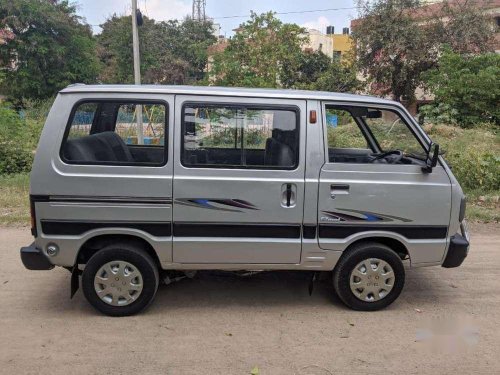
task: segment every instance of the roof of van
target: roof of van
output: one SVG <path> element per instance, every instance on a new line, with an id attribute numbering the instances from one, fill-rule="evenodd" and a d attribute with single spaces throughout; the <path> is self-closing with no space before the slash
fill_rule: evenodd
<path id="1" fill-rule="evenodd" d="M 64 89 L 59 93 L 143 93 L 199 95 L 218 96 L 257 97 L 274 98 L 303 99 L 340 101 L 351 101 L 366 102 L 382 104 L 395 104 L 394 101 L 371 96 L 329 92 L 298 90 L 289 89 L 285 90 L 256 88 L 246 88 L 202 86 L 162 85 L 94 85 L 74 84 Z"/>

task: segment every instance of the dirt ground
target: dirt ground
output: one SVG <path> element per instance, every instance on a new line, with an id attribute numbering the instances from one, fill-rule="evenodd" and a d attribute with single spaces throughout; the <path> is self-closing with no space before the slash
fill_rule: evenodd
<path id="1" fill-rule="evenodd" d="M 100 315 L 87 304 L 80 290 L 73 300 L 69 299 L 69 274 L 66 270 L 30 271 L 24 269 L 19 258 L 19 247 L 30 243 L 31 239 L 28 228 L 5 228 L 0 230 L 0 374 L 288 374 L 313 375 L 342 374 L 500 374 L 500 315 L 499 270 L 500 234 L 498 225 L 473 226 L 471 251 L 463 266 L 457 269 L 427 268 L 407 270 L 407 282 L 401 297 L 388 309 L 373 313 L 353 312 L 344 307 L 334 295 L 329 280 L 318 281 L 311 297 L 308 293 L 308 274 L 298 272 L 280 272 L 264 273 L 248 278 L 213 272 L 200 273 L 193 279 L 161 287 L 152 306 L 141 315 L 125 318 L 111 318 Z"/>

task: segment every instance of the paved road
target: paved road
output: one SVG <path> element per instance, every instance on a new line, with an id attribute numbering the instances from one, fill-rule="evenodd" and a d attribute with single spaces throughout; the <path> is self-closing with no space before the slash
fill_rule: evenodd
<path id="1" fill-rule="evenodd" d="M 497 225 L 474 229 L 471 254 L 462 267 L 457 269 L 432 268 L 408 270 L 405 290 L 395 304 L 385 311 L 366 313 L 348 311 L 332 294 L 332 289 L 327 279 L 317 283 L 312 297 L 308 295 L 306 274 L 293 272 L 265 273 L 247 279 L 220 273 L 203 273 L 193 279 L 161 287 L 152 307 L 141 315 L 128 318 L 111 318 L 99 315 L 87 304 L 80 290 L 73 300 L 69 300 L 69 273 L 61 269 L 37 272 L 24 270 L 18 256 L 18 248 L 31 240 L 28 229 L 0 229 L 0 374 L 249 374 L 256 365 L 262 374 L 296 374 L 307 375 L 346 374 L 500 374 L 500 275 L 499 268 L 500 236 Z"/>

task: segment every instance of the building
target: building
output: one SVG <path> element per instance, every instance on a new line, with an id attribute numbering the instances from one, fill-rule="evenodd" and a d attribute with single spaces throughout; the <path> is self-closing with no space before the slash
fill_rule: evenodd
<path id="1" fill-rule="evenodd" d="M 334 51 L 333 46 L 333 42 L 332 38 L 318 30 L 314 29 L 307 29 L 307 34 L 309 38 L 309 41 L 303 48 L 305 51 L 312 52 L 320 51 L 329 57 L 333 59 Z"/>
<path id="2" fill-rule="evenodd" d="M 342 34 L 335 34 L 334 26 L 327 26 L 327 36 L 332 40 L 333 46 L 333 57 L 339 58 L 345 60 L 352 51 L 354 46 L 352 38 L 350 34 L 349 28 L 343 28 Z"/>

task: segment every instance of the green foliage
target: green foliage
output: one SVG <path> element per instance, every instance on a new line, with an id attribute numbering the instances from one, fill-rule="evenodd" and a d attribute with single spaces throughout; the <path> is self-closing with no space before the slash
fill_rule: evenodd
<path id="1" fill-rule="evenodd" d="M 344 64 L 337 60 L 333 60 L 320 51 L 312 52 L 303 51 L 302 48 L 308 39 L 305 35 L 305 30 L 293 24 L 284 24 L 275 17 L 273 12 L 258 15 L 253 13 L 249 21 L 241 25 L 225 50 L 214 55 L 213 62 L 210 67 L 210 82 L 222 86 L 257 87 L 270 88 L 290 88 L 345 92 L 354 91 L 359 87 L 355 67 L 351 64 Z"/>
<path id="2" fill-rule="evenodd" d="M 30 147 L 31 143 L 26 141 L 24 131 L 26 127 L 21 120 L 18 114 L 7 106 L 0 104 L 0 174 L 7 174 L 25 172 L 31 171 L 31 166 L 33 159 L 33 153 Z"/>
<path id="3" fill-rule="evenodd" d="M 484 191 L 493 191 L 500 190 L 500 134 L 498 130 L 490 127 L 484 127 L 478 126 L 474 129 L 462 129 L 452 126 L 441 125 L 437 126 L 431 125 L 426 125 L 425 130 L 435 142 L 439 143 L 444 152 L 444 157 L 451 166 L 456 177 L 465 191 L 470 191 L 480 189 Z"/>
<path id="4" fill-rule="evenodd" d="M 361 88 L 361 83 L 357 77 L 357 72 L 355 66 L 351 64 L 344 63 L 337 59 L 332 60 L 327 69 L 320 74 L 318 78 L 309 85 L 309 89 L 315 90 L 337 92 L 354 92 Z"/>
<path id="5" fill-rule="evenodd" d="M 455 123 L 465 127 L 469 127 L 481 122 L 489 121 L 500 125 L 500 55 L 493 53 L 464 56 L 447 49 L 439 59 L 439 68 L 431 70 L 424 75 L 426 84 L 434 95 L 436 104 L 427 106 L 424 110 L 424 115 L 432 122 L 444 121 L 448 123 Z"/>
<path id="6" fill-rule="evenodd" d="M 298 86 L 302 85 L 306 87 L 312 83 L 317 81 L 322 75 L 326 73 L 332 64 L 332 59 L 320 51 L 316 51 L 312 52 L 306 52 L 299 55 L 299 62 L 297 76 L 295 82 L 292 81 L 288 86 Z"/>
<path id="7" fill-rule="evenodd" d="M 10 30 L 13 34 L 13 38 L 8 38 L 7 43 L 0 45 L 0 61 L 4 71 L 4 78 L 1 87 L 4 92 L 18 103 L 24 98 L 42 99 L 52 95 L 69 84 L 77 82 L 89 83 L 95 81 L 98 73 L 99 65 L 95 53 L 95 44 L 90 27 L 82 23 L 80 17 L 75 14 L 75 5 L 70 5 L 68 1 L 34 0 L 11 0 L 2 2 L 0 6 L 0 29 Z"/>
<path id="8" fill-rule="evenodd" d="M 340 61 L 340 59 L 332 59 L 320 51 L 310 52 L 305 51 L 298 55 L 298 59 L 297 70 L 294 72 L 288 71 L 288 74 L 283 79 L 283 86 L 291 88 L 337 92 L 354 92 L 360 88 L 360 82 L 356 76 L 356 69 L 354 65 L 350 63 Z"/>
<path id="9" fill-rule="evenodd" d="M 392 95 L 395 100 L 414 100 L 416 88 L 422 84 L 422 73 L 436 67 L 441 46 L 447 44 L 461 53 L 474 53 L 490 50 L 493 33 L 489 18 L 474 1 L 449 3 L 445 1 L 439 5 L 440 9 L 430 14 L 422 14 L 420 0 L 377 0 L 365 3 L 361 13 L 361 19 L 353 30 L 353 36 L 356 47 L 357 60 L 362 72 L 371 82 L 371 91 L 379 95 Z"/>
<path id="10" fill-rule="evenodd" d="M 304 35 L 304 30 L 297 25 L 283 23 L 275 17 L 273 12 L 258 15 L 253 12 L 250 20 L 241 25 L 225 50 L 214 55 L 210 71 L 210 81 L 220 86 L 234 86 L 272 88 L 287 87 L 296 80 L 302 54 L 301 48 L 308 39 Z"/>
<path id="11" fill-rule="evenodd" d="M 212 24 L 208 22 L 202 23 L 187 19 L 183 21 L 156 22 L 144 16 L 144 23 L 139 29 L 139 34 L 141 57 L 141 71 L 144 83 L 179 84 L 191 83 L 203 79 L 204 71 L 207 61 L 207 48 L 217 40 L 212 34 Z M 114 15 L 102 25 L 102 32 L 97 36 L 98 44 L 98 55 L 104 67 L 100 77 L 104 83 L 133 83 L 132 23 L 131 16 L 118 16 Z"/>

